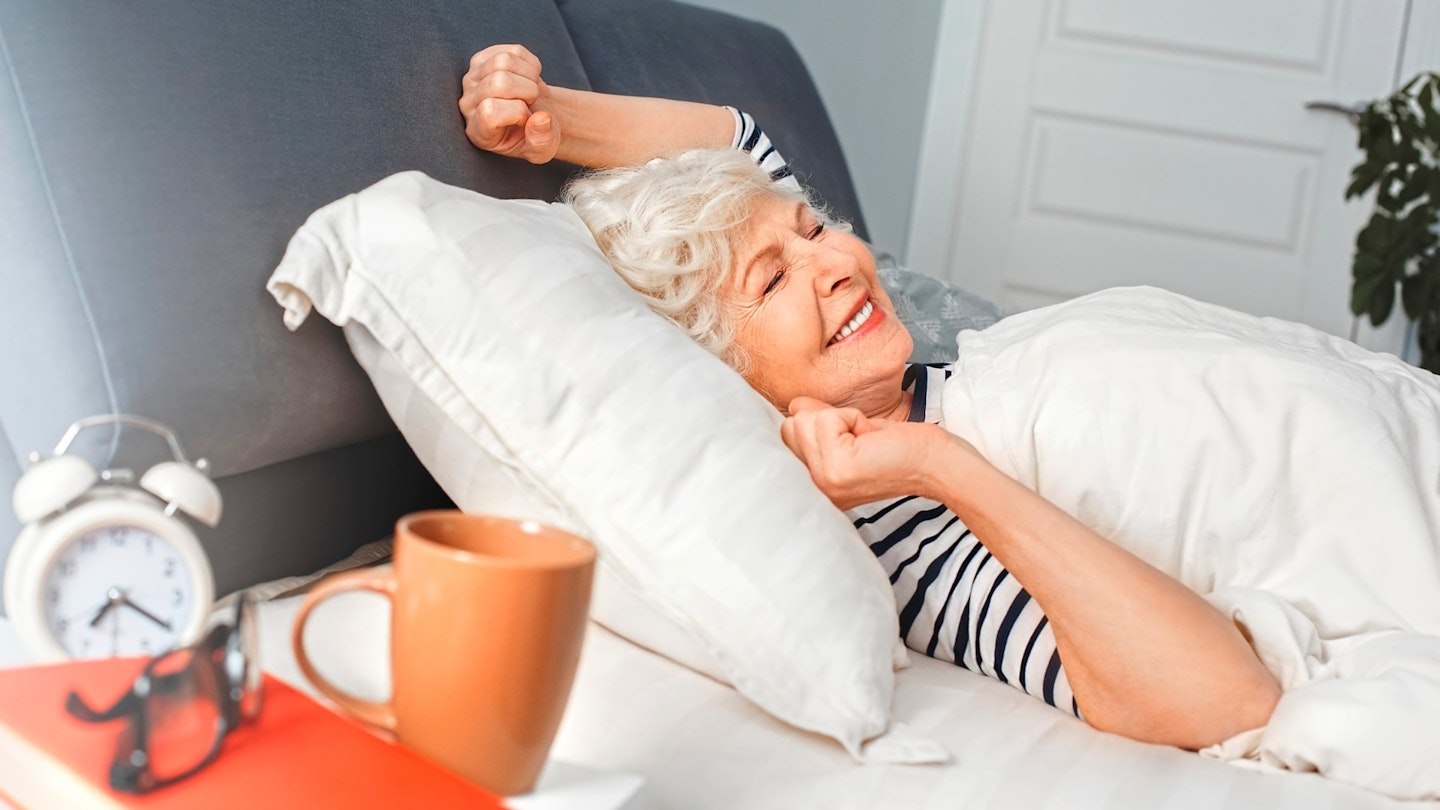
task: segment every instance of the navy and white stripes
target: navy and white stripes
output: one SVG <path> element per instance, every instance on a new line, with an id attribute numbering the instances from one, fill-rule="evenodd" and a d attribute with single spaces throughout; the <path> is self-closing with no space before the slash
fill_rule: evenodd
<path id="1" fill-rule="evenodd" d="M 773 180 L 796 189 L 800 188 L 798 181 L 794 177 L 788 164 L 775 148 L 768 137 L 749 114 L 732 107 L 725 107 L 734 115 L 736 128 L 732 146 L 749 154 L 764 169 L 768 171 Z"/>
<path id="2" fill-rule="evenodd" d="M 1048 620 L 1033 599 L 945 505 L 915 495 L 858 507 L 847 513 L 890 577 L 900 614 L 901 635 L 909 648 L 995 678 L 1078 716 L 1079 712 L 1063 670 Z M 951 372 L 946 367 L 910 365 L 905 376 L 905 388 L 913 393 L 911 420 L 940 423 L 939 390 Z"/>

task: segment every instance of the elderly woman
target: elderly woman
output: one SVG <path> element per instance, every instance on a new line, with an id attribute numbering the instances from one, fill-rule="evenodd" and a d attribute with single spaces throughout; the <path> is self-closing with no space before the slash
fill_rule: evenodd
<path id="1" fill-rule="evenodd" d="M 738 371 L 786 416 L 781 435 L 831 500 L 847 511 L 892 577 L 908 646 L 1013 684 L 1101 730 L 1196 750 L 1267 723 L 1281 690 L 1235 624 L 1179 582 L 1106 539 L 992 466 L 972 446 L 942 428 L 938 398 L 947 370 L 906 365 L 913 344 L 880 282 L 868 247 L 810 201 L 750 118 L 730 108 L 656 99 L 613 96 L 547 86 L 538 59 L 522 46 L 502 44 L 474 55 L 460 102 L 470 140 L 479 148 L 537 163 L 557 159 L 604 170 L 573 182 L 565 197 L 586 222 L 617 271 L 661 313 Z M 955 543 L 950 565 L 912 571 L 918 548 L 942 535 Z"/>

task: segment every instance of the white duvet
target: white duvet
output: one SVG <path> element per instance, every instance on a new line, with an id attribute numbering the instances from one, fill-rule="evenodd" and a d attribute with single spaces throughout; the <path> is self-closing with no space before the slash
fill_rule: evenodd
<path id="1" fill-rule="evenodd" d="M 1269 724 L 1201 752 L 1221 759 L 1300 771 L 1311 770 L 1401 798 L 1440 798 L 1440 377 L 1298 324 L 1249 316 L 1151 288 L 1116 289 L 1009 318 L 986 330 L 958 335 L 960 361 L 944 392 L 945 423 L 1004 471 L 1111 539 L 1200 593 L 1239 623 L 1286 690 Z"/>

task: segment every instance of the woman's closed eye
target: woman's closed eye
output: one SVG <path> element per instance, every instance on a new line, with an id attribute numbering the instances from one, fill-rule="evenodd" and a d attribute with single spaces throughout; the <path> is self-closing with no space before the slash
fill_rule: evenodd
<path id="1" fill-rule="evenodd" d="M 778 287 L 786 275 L 786 271 L 782 269 L 776 272 L 762 292 L 762 297 L 767 296 Z M 824 223 L 817 220 L 814 225 L 803 237 L 808 241 L 814 241 L 824 234 L 826 229 Z"/>
<path id="2" fill-rule="evenodd" d="M 764 289 L 761 296 L 767 296 L 776 288 L 783 279 L 786 274 L 784 270 L 781 270 L 776 272 L 771 280 Z"/>

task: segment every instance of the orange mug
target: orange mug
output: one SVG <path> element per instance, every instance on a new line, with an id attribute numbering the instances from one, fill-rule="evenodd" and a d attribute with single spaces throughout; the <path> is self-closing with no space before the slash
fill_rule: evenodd
<path id="1" fill-rule="evenodd" d="M 392 732 L 398 741 L 496 794 L 512 795 L 529 791 L 544 764 L 567 702 L 584 637 L 595 559 L 595 547 L 579 537 L 532 521 L 468 514 L 455 510 L 434 510 L 408 514 L 396 523 L 394 568 L 346 572 L 323 581 L 306 598 L 293 625 L 292 646 L 301 671 L 319 691 L 361 721 Z M 306 654 L 302 633 L 312 609 L 330 596 L 350 590 L 370 590 L 386 595 L 392 602 L 391 639 L 392 690 L 388 702 L 367 701 L 342 692 L 319 675 Z"/>

